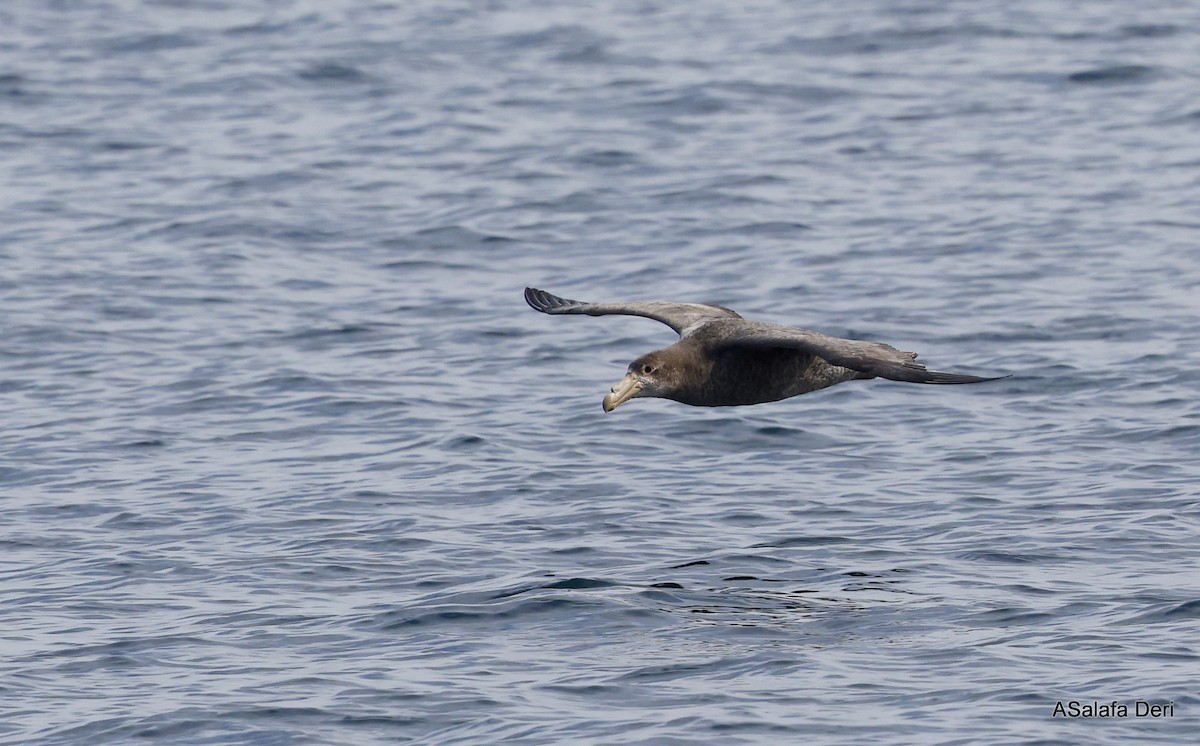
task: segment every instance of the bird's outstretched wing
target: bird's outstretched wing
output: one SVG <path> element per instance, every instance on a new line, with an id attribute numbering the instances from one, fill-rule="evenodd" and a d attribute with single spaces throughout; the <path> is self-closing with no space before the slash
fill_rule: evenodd
<path id="1" fill-rule="evenodd" d="M 541 290 L 527 287 L 525 291 L 525 299 L 532 308 L 547 314 L 580 314 L 593 316 L 614 315 L 625 315 L 645 317 L 664 323 L 683 337 L 705 323 L 717 319 L 741 319 L 737 313 L 729 309 L 713 305 L 659 301 L 615 303 L 589 303 L 562 298 Z"/>
<path id="2" fill-rule="evenodd" d="M 890 380 L 928 384 L 964 384 L 996 380 L 1010 376 L 988 377 L 933 371 L 914 361 L 917 353 L 902 351 L 884 343 L 837 338 L 810 331 L 761 322 L 745 321 L 729 327 L 725 333 L 714 338 L 714 347 L 777 347 L 799 349 L 814 354 L 832 364 Z"/>

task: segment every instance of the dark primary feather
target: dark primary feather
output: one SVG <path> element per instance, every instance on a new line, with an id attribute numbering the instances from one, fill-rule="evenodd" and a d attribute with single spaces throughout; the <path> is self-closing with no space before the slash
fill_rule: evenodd
<path id="1" fill-rule="evenodd" d="M 588 303 L 559 297 L 542 290 L 526 287 L 525 299 L 532 308 L 546 314 L 580 314 L 593 316 L 614 315 L 626 315 L 644 317 L 664 323 L 681 335 L 702 322 L 718 319 L 741 319 L 737 313 L 729 309 L 714 305 L 657 301 L 614 303 Z"/>

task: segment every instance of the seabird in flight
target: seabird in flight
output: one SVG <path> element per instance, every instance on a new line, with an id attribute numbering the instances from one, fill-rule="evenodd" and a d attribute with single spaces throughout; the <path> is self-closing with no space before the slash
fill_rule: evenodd
<path id="1" fill-rule="evenodd" d="M 730 309 L 714 305 L 660 301 L 615 303 L 589 303 L 561 298 L 541 290 L 526 287 L 525 298 L 530 307 L 547 314 L 618 315 L 640 316 L 665 323 L 680 335 L 678 343 L 640 356 L 629 365 L 627 374 L 602 401 L 605 413 L 635 397 L 660 397 L 695 406 L 737 406 L 781 400 L 851 380 L 878 378 L 925 384 L 965 384 L 996 380 L 1009 376 L 989 377 L 931 371 L 914 362 L 917 353 L 901 351 L 882 343 L 836 338 L 812 331 L 745 319 Z"/>

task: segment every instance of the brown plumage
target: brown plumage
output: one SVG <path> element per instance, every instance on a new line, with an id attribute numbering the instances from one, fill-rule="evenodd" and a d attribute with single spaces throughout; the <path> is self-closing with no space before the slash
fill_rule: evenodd
<path id="1" fill-rule="evenodd" d="M 1004 379 L 931 371 L 914 362 L 917 353 L 904 352 L 883 343 L 836 338 L 807 330 L 748 320 L 730 309 L 713 305 L 669 302 L 589 303 L 566 299 L 532 288 L 525 288 L 525 299 L 531 307 L 546 314 L 629 315 L 650 318 L 668 325 L 680 335 L 680 340 L 669 347 L 642 355 L 630 364 L 627 374 L 602 401 L 606 413 L 634 397 L 660 397 L 695 406 L 734 406 L 776 401 L 852 380 L 880 377 L 898 381 L 929 384 L 961 384 Z"/>

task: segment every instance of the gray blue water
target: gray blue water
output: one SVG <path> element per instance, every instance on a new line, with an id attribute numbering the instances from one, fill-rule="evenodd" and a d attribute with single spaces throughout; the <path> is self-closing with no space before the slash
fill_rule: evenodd
<path id="1" fill-rule="evenodd" d="M 0 736 L 3 744 L 760 744 L 1188 743 L 1200 727 L 1200 540 L 1200 7 L 1173 2 L 656 2 L 205 0 L 9 0 L 0 6 Z M 523 304 L 526 284 L 582 300 L 668 299 L 724 303 L 747 316 L 916 349 L 931 369 L 1014 376 L 981 386 L 929 387 L 869 380 L 763 406 L 711 410 L 639 399 L 606 416 L 599 401 L 636 355 L 672 342 L 671 330 L 642 318 L 544 317 Z M 1056 702 L 1126 702 L 1129 718 L 1055 718 Z M 1173 717 L 1135 718 L 1136 700 L 1174 704 Z"/>

